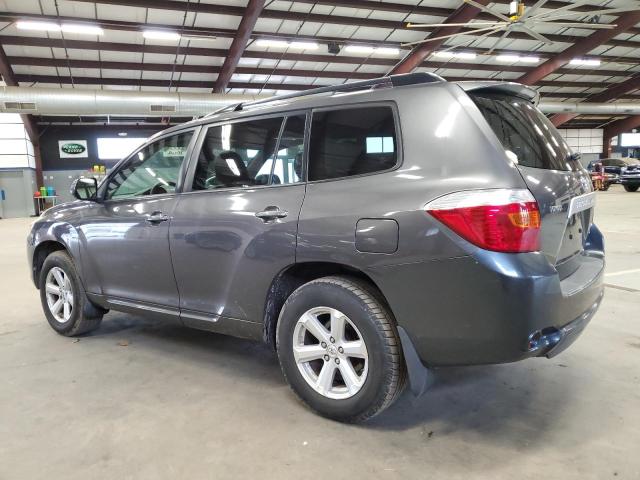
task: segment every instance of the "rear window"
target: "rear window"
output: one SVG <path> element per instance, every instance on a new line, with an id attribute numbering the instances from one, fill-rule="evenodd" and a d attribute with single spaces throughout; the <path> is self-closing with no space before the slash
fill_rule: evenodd
<path id="1" fill-rule="evenodd" d="M 391 107 L 377 106 L 373 107 L 362 107 L 313 112 L 309 154 L 309 180 L 321 180 L 346 177 L 383 171 L 394 167 L 398 160 L 397 145 L 393 112 Z"/>
<path id="2" fill-rule="evenodd" d="M 480 93 L 471 93 L 471 97 L 504 147 L 510 159 L 522 166 L 546 169 L 561 170 L 579 170 L 579 162 L 573 159 L 571 151 L 559 133 L 547 118 L 535 107 L 528 101 L 513 96 L 497 94 Z"/>

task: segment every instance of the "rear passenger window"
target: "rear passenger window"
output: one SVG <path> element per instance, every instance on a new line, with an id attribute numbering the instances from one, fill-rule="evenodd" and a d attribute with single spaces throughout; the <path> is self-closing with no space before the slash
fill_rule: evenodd
<path id="1" fill-rule="evenodd" d="M 210 127 L 207 131 L 199 156 L 193 184 L 193 190 L 204 190 L 231 187 L 241 187 L 270 184 L 273 156 L 283 119 L 283 117 L 272 118 Z"/>
<path id="2" fill-rule="evenodd" d="M 389 107 L 378 106 L 374 107 L 363 107 L 313 112 L 309 156 L 309 181 L 353 176 L 387 170 L 395 166 L 398 160 L 397 145 L 393 110 Z"/>

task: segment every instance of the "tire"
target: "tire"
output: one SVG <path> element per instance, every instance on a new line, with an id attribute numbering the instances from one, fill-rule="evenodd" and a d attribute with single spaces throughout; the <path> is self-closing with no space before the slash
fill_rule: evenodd
<path id="1" fill-rule="evenodd" d="M 65 336 L 74 336 L 86 333 L 98 328 L 106 311 L 92 304 L 87 297 L 83 286 L 78 276 L 74 263 L 68 254 L 63 251 L 55 251 L 45 259 L 39 280 L 39 287 L 42 306 L 50 326 L 58 333 Z M 58 311 L 53 310 L 58 301 L 63 301 Z M 62 290 L 62 296 L 55 291 L 56 284 L 59 292 Z M 61 283 L 65 285 L 63 289 L 59 289 Z M 69 311 L 67 316 L 67 307 L 69 303 Z"/>
<path id="2" fill-rule="evenodd" d="M 636 185 L 624 185 L 624 189 L 628 192 L 636 192 L 640 187 L 640 186 Z"/>
<path id="3" fill-rule="evenodd" d="M 603 184 L 603 186 L 601 190 L 604 191 L 608 191 L 610 186 L 610 183 L 607 183 Z"/>
<path id="4" fill-rule="evenodd" d="M 405 381 L 405 368 L 399 336 L 392 315 L 385 306 L 377 291 L 366 283 L 349 277 L 333 276 L 318 279 L 302 285 L 290 295 L 282 308 L 276 330 L 277 350 L 282 371 L 287 382 L 300 399 L 320 415 L 336 420 L 351 423 L 364 421 L 380 413 L 392 403 L 402 391 Z M 305 348 L 310 349 L 309 354 L 315 358 L 307 362 L 301 353 Z M 310 319 L 315 318 L 324 329 L 320 332 L 317 324 Z M 324 375 L 326 368 L 335 373 Z M 322 382 L 320 378 L 329 378 L 328 382 Z M 324 348 L 321 338 L 327 343 Z"/>

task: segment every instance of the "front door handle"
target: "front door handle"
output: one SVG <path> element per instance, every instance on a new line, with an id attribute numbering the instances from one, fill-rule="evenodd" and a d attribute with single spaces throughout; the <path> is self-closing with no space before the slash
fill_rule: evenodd
<path id="1" fill-rule="evenodd" d="M 275 206 L 267 206 L 264 211 L 255 212 L 255 216 L 265 221 L 271 220 L 279 218 L 284 218 L 288 215 L 288 211 L 279 208 Z"/>
<path id="2" fill-rule="evenodd" d="M 158 224 L 162 222 L 169 221 L 170 217 L 159 211 L 155 211 L 150 215 L 146 218 L 146 222 L 150 223 L 151 224 Z"/>

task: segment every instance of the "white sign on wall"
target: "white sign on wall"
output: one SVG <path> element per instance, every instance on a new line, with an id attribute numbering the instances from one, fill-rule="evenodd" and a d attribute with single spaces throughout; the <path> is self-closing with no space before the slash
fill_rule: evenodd
<path id="1" fill-rule="evenodd" d="M 87 140 L 63 140 L 58 142 L 59 144 L 59 154 L 60 158 L 88 158 Z"/>
<path id="2" fill-rule="evenodd" d="M 621 141 L 620 143 L 622 147 L 635 147 L 640 146 L 640 133 L 623 133 L 621 136 Z"/>

